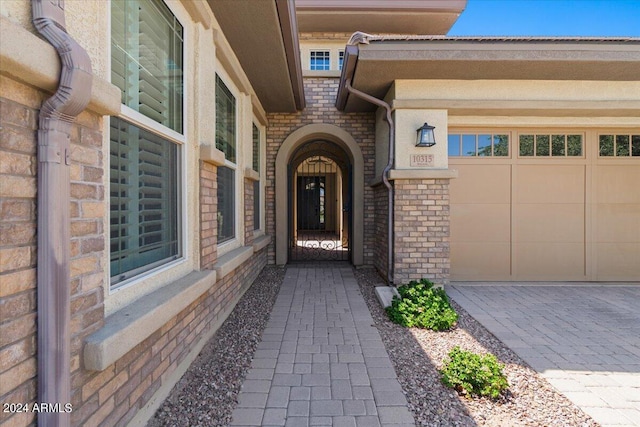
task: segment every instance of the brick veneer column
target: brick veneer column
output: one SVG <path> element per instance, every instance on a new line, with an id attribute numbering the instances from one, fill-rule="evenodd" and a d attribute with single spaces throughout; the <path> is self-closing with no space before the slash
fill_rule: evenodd
<path id="1" fill-rule="evenodd" d="M 389 196 L 387 187 L 384 184 L 380 183 L 373 188 L 374 192 L 374 196 L 375 210 L 376 214 L 374 220 L 374 252 L 373 265 L 386 280 L 388 272 L 388 219 L 387 217 Z"/>
<path id="2" fill-rule="evenodd" d="M 200 249 L 200 269 L 211 269 L 217 258 L 217 167 L 211 163 L 200 161 L 200 240 L 201 244 Z"/>
<path id="3" fill-rule="evenodd" d="M 244 220 L 245 246 L 249 246 L 253 244 L 254 237 L 254 201 L 253 197 L 254 189 L 254 181 L 249 178 L 244 178 Z"/>
<path id="4" fill-rule="evenodd" d="M 395 256 L 395 269 L 394 280 L 396 285 L 400 285 L 416 279 L 427 278 L 438 284 L 445 284 L 449 282 L 450 262 L 450 239 L 449 179 L 408 179 L 394 181 L 395 193 L 395 224 L 394 228 Z"/>

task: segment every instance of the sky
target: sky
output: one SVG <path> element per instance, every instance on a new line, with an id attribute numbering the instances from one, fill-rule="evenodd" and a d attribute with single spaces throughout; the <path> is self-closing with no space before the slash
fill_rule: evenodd
<path id="1" fill-rule="evenodd" d="M 449 36 L 573 36 L 640 37 L 640 0 L 468 0 L 466 8 L 448 33 Z"/>

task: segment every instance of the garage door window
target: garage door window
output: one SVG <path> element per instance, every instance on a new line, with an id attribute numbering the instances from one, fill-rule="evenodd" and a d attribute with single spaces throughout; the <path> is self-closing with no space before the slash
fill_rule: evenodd
<path id="1" fill-rule="evenodd" d="M 509 154 L 509 136 L 505 134 L 448 134 L 448 155 L 454 157 L 507 157 Z"/>
<path id="2" fill-rule="evenodd" d="M 619 135 L 600 135 L 599 140 L 599 152 L 601 157 L 627 157 L 631 156 L 636 157 L 640 157 L 640 135 L 630 135 L 622 134 L 624 135 L 617 134 Z"/>
<path id="3" fill-rule="evenodd" d="M 521 134 L 519 137 L 519 153 L 521 157 L 579 157 L 583 156 L 583 135 L 550 134 Z"/>

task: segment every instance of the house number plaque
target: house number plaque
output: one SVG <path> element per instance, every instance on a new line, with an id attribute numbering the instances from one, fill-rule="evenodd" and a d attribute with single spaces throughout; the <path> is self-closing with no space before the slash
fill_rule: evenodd
<path id="1" fill-rule="evenodd" d="M 412 154 L 410 157 L 410 167 L 434 167 L 434 154 Z"/>

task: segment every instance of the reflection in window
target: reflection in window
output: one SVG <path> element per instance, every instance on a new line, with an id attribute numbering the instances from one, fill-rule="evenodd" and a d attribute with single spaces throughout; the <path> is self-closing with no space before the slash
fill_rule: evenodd
<path id="1" fill-rule="evenodd" d="M 539 157 L 579 157 L 583 155 L 583 140 L 582 135 L 552 134 L 554 135 L 542 134 L 533 135 L 531 134 L 521 134 L 519 137 L 519 155 L 522 157 L 530 157 L 534 156 Z"/>
<path id="2" fill-rule="evenodd" d="M 477 135 L 478 149 L 478 156 L 492 156 L 492 142 L 491 135 Z"/>
<path id="3" fill-rule="evenodd" d="M 626 157 L 633 156 L 635 157 L 640 156 L 640 135 L 599 135 L 599 155 L 602 157 Z"/>
<path id="4" fill-rule="evenodd" d="M 449 134 L 448 137 L 448 155 L 451 156 L 459 156 L 461 155 L 460 148 L 461 150 L 460 141 L 461 135 L 457 134 Z"/>
<path id="5" fill-rule="evenodd" d="M 489 156 L 505 157 L 509 155 L 509 136 L 505 134 L 448 134 L 448 155 L 453 157 L 458 156 L 474 156 L 491 157 Z"/>

